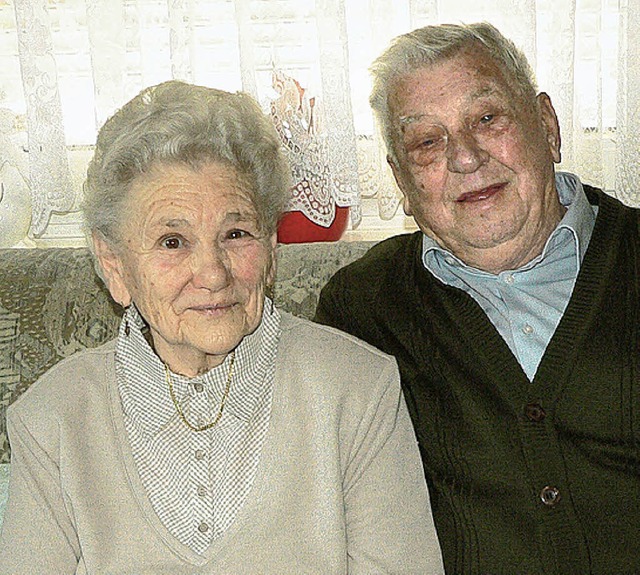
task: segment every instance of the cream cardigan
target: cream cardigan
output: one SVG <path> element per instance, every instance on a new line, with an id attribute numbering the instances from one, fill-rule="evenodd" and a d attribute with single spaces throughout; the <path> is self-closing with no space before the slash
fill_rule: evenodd
<path id="1" fill-rule="evenodd" d="M 8 417 L 12 459 L 8 506 L 0 540 L 0 574 L 82 574 L 101 575 L 289 574 L 367 574 L 388 573 L 423 575 L 442 573 L 442 563 L 416 441 L 401 393 L 395 360 L 346 334 L 283 313 L 270 426 L 252 492 L 227 533 L 214 542 L 203 556 L 195 553 L 172 537 L 153 512 L 139 479 L 126 437 L 114 372 L 114 342 L 76 354 L 51 369 L 10 407 Z"/>

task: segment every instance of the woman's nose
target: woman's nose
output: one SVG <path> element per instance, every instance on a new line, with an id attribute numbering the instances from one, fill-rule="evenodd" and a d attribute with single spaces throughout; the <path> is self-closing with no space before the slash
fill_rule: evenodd
<path id="1" fill-rule="evenodd" d="M 192 281 L 195 287 L 208 289 L 213 291 L 221 289 L 225 287 L 229 284 L 231 276 L 231 268 L 229 256 L 224 249 L 218 246 L 208 247 L 202 247 L 194 251 L 191 257 Z"/>
<path id="2" fill-rule="evenodd" d="M 446 154 L 448 171 L 458 173 L 473 173 L 483 165 L 489 161 L 489 153 L 481 147 L 473 135 L 466 131 L 458 134 L 454 137 L 450 136 L 448 140 Z"/>

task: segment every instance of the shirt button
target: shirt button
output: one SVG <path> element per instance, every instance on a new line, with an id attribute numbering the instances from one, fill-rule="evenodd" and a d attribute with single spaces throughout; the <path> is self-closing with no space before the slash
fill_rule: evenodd
<path id="1" fill-rule="evenodd" d="M 204 497 L 207 495 L 207 491 L 205 487 L 203 486 L 198 486 L 197 491 L 197 495 L 200 497 Z"/>
<path id="2" fill-rule="evenodd" d="M 561 497 L 559 490 L 557 488 L 550 486 L 546 486 L 541 490 L 540 495 L 542 502 L 546 505 L 550 507 L 554 506 L 560 501 Z"/>
<path id="3" fill-rule="evenodd" d="M 513 284 L 515 280 L 515 278 L 513 274 L 509 274 L 504 277 L 504 279 L 505 283 L 509 284 Z"/>
<path id="4" fill-rule="evenodd" d="M 206 533 L 209 529 L 209 525 L 205 522 L 201 522 L 198 527 L 198 530 L 202 533 Z"/>
<path id="5" fill-rule="evenodd" d="M 542 406 L 538 403 L 532 402 L 525 405 L 525 414 L 528 419 L 533 422 L 540 422 L 544 420 L 546 416 L 546 413 Z"/>
<path id="6" fill-rule="evenodd" d="M 196 460 L 200 461 L 204 459 L 205 455 L 205 454 L 204 450 L 200 449 L 199 449 L 195 451 L 195 456 Z"/>
<path id="7" fill-rule="evenodd" d="M 523 333 L 529 335 L 533 333 L 534 332 L 534 328 L 529 324 L 525 324 L 522 329 Z"/>
<path id="8" fill-rule="evenodd" d="M 202 383 L 195 383 L 194 386 L 195 391 L 199 393 L 200 393 L 203 391 L 204 387 Z"/>

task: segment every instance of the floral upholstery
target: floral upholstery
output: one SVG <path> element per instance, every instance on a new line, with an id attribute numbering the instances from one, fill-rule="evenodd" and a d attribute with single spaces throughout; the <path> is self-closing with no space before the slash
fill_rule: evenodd
<path id="1" fill-rule="evenodd" d="M 2 524 L 8 496 L 9 471 L 10 465 L 8 464 L 0 464 L 0 529 L 2 526 Z"/>
<path id="2" fill-rule="evenodd" d="M 63 358 L 87 347 L 94 347 L 115 336 L 122 310 L 111 299 L 106 289 L 94 272 L 92 259 L 87 249 L 77 248 L 54 248 L 50 249 L 0 249 L 0 463 L 9 462 L 10 448 L 6 434 L 5 409 L 44 372 Z M 279 308 L 309 319 L 313 315 L 320 289 L 337 269 L 360 256 L 371 246 L 372 242 L 335 242 L 336 243 L 288 244 L 279 246 L 277 278 L 275 288 L 275 300 Z"/>

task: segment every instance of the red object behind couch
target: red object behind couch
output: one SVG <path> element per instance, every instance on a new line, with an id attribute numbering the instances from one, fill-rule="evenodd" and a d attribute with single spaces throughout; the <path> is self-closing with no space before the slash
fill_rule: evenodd
<path id="1" fill-rule="evenodd" d="M 311 242 L 336 241 L 340 239 L 347 227 L 349 212 L 349 207 L 342 207 L 336 206 L 336 213 L 333 223 L 327 228 L 314 223 L 310 220 L 300 211 L 296 211 L 286 212 L 282 218 L 278 230 L 278 243 L 296 243 Z"/>

